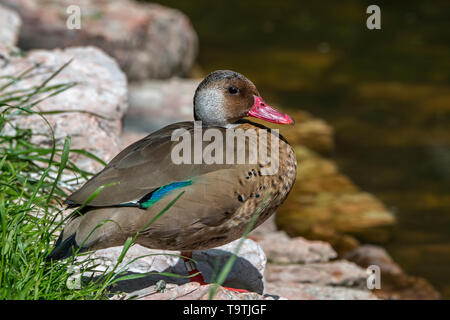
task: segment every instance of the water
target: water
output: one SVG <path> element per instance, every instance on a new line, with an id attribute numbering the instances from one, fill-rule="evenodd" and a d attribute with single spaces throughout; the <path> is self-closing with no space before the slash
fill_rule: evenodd
<path id="1" fill-rule="evenodd" d="M 231 69 L 243 73 L 255 82 L 266 101 L 287 109 L 300 108 L 325 119 L 335 127 L 337 147 L 334 156 L 342 170 L 364 189 L 377 195 L 398 216 L 398 224 L 393 238 L 386 246 L 391 255 L 408 273 L 427 278 L 449 300 L 450 294 L 450 90 L 449 82 L 450 58 L 450 1 L 377 2 L 381 8 L 382 30 L 371 31 L 366 28 L 366 9 L 370 1 L 321 1 L 302 3 L 293 0 L 280 2 L 266 1 L 180 1 L 169 0 L 161 3 L 181 10 L 189 16 L 199 35 L 200 47 L 198 62 L 204 72 L 220 69 Z"/>

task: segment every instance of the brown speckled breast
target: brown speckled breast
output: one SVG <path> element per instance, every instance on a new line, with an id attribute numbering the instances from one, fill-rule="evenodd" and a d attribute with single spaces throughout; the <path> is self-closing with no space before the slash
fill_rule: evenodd
<path id="1" fill-rule="evenodd" d="M 167 239 L 170 244 L 164 245 L 167 249 L 184 251 L 201 250 L 220 246 L 235 240 L 241 237 L 251 220 L 260 205 L 264 206 L 253 228 L 255 228 L 261 224 L 271 216 L 287 197 L 295 181 L 296 177 L 297 164 L 294 151 L 290 145 L 285 141 L 283 137 L 277 138 L 279 145 L 279 168 L 276 174 L 268 175 L 262 174 L 268 165 L 255 164 L 248 166 L 237 167 L 233 189 L 233 196 L 242 204 L 233 212 L 229 213 L 231 218 L 216 226 L 207 226 L 203 225 L 197 228 L 195 224 L 188 228 L 183 232 L 171 239 Z M 270 137 L 271 133 L 263 128 L 251 126 L 256 129 L 258 134 L 266 134 Z M 245 124 L 240 127 L 244 129 L 249 128 L 250 124 Z M 270 139 L 268 138 L 268 148 L 271 148 Z M 264 205 L 264 198 L 266 202 Z"/>

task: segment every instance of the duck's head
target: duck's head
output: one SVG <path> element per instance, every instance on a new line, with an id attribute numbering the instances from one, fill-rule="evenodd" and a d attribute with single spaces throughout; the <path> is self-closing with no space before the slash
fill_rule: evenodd
<path id="1" fill-rule="evenodd" d="M 194 100 L 194 116 L 195 120 L 201 120 L 204 125 L 209 125 L 224 126 L 234 123 L 240 119 L 248 116 L 258 118 L 270 122 L 280 124 L 293 124 L 294 122 L 291 117 L 273 108 L 265 103 L 254 84 L 243 75 L 233 71 L 227 70 L 217 70 L 208 75 L 199 85 L 195 93 Z"/>

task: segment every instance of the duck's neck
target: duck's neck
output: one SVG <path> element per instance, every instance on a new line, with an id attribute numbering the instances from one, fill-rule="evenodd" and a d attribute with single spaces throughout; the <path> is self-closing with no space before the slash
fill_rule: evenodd
<path id="1" fill-rule="evenodd" d="M 197 121 L 202 121 L 203 125 L 208 126 L 224 126 L 228 123 L 225 111 L 224 104 L 224 98 L 222 94 L 217 90 L 209 89 L 204 89 L 195 93 L 194 100 L 194 119 Z"/>

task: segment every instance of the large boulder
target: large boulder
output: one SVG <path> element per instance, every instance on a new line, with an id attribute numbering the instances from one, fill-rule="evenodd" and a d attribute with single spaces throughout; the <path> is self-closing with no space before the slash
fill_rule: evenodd
<path id="1" fill-rule="evenodd" d="M 37 115 L 23 115 L 16 118 L 12 123 L 33 130 L 32 142 L 46 146 L 51 146 L 51 131 L 53 131 L 56 140 L 60 143 L 67 135 L 71 136 L 71 149 L 80 149 L 89 151 L 105 161 L 109 160 L 120 151 L 119 137 L 121 132 L 121 119 L 127 108 L 127 82 L 124 74 L 113 59 L 99 49 L 92 47 L 77 47 L 61 50 L 34 50 L 25 56 L 9 55 L 7 51 L 2 51 L 7 63 L 0 71 L 0 86 L 10 83 L 9 87 L 5 88 L 1 93 L 13 96 L 20 94 L 20 90 L 31 90 L 44 84 L 46 88 L 58 85 L 70 85 L 68 89 L 53 96 L 49 96 L 54 90 L 34 95 L 29 103 L 41 100 L 31 110 L 48 112 L 53 111 L 63 111 L 63 113 L 45 115 L 50 126 Z M 80 169 L 94 173 L 103 167 L 100 163 L 77 153 L 72 153 L 70 158 Z M 13 82 L 5 76 L 17 76 L 29 69 L 27 76 L 23 76 Z M 7 125 L 4 129 L 6 133 L 13 129 L 12 125 Z M 69 61 L 71 61 L 64 69 L 55 75 L 57 71 Z M 24 101 L 19 101 L 19 105 L 24 105 Z M 13 100 L 10 104 L 18 104 Z"/>
<path id="2" fill-rule="evenodd" d="M 0 0 L 0 2 L 16 10 L 24 21 L 20 34 L 19 46 L 23 49 L 44 48 L 48 49 L 78 46 L 94 45 L 101 48 L 117 60 L 120 66 L 130 80 L 138 80 L 148 78 L 165 78 L 175 75 L 182 75 L 189 71 L 195 59 L 197 52 L 197 36 L 187 17 L 179 11 L 155 4 L 138 3 L 130 0 L 27 0 Z M 66 26 L 69 16 L 75 12 L 67 11 L 69 7 L 74 5 L 80 7 L 81 19 L 81 29 L 71 29 Z"/>

